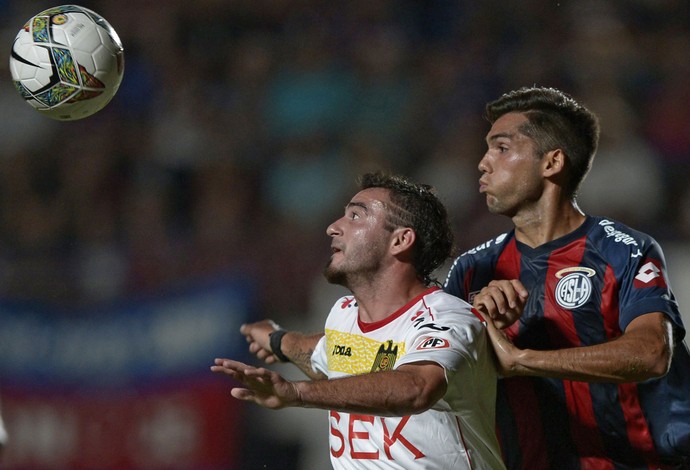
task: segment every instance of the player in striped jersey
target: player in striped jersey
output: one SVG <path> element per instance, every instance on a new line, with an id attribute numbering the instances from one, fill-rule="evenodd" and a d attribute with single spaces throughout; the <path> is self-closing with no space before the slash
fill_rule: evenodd
<path id="1" fill-rule="evenodd" d="M 488 150 L 479 163 L 481 192 L 485 195 L 490 212 L 510 217 L 515 229 L 461 255 L 452 266 L 444 290 L 472 302 L 506 329 L 497 330 L 490 321 L 489 330 L 502 374 L 497 395 L 497 429 L 508 469 L 690 469 L 690 357 L 683 341 L 685 331 L 669 281 L 662 249 L 652 237 L 608 218 L 585 215 L 576 204 L 577 191 L 590 168 L 598 142 L 599 127 L 595 115 L 568 96 L 550 88 L 527 88 L 508 93 L 487 106 L 487 116 L 492 126 L 487 136 Z M 510 326 L 511 317 L 522 309 L 522 316 Z"/>
<path id="2" fill-rule="evenodd" d="M 362 179 L 362 188 L 347 205 L 343 216 L 326 229 L 331 239 L 332 254 L 324 273 L 328 281 L 345 286 L 354 294 L 337 300 L 326 321 L 325 334 L 307 335 L 279 330 L 268 320 L 243 326 L 241 330 L 250 344 L 250 351 L 271 364 L 275 357 L 292 362 L 314 380 L 288 382 L 276 372 L 218 358 L 211 370 L 243 381 L 245 388 L 233 388 L 234 397 L 270 408 L 296 406 L 329 409 L 329 436 L 331 461 L 335 469 L 463 470 L 504 469 L 495 433 L 495 392 L 497 379 L 485 328 L 468 303 L 446 293 L 433 283 L 432 274 L 450 255 L 453 239 L 445 209 L 428 186 L 416 184 L 404 178 L 370 174 Z"/>

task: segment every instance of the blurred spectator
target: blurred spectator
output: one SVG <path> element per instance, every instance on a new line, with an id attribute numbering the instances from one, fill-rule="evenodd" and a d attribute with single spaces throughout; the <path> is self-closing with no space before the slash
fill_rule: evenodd
<path id="1" fill-rule="evenodd" d="M 135 293 L 154 292 L 187 280 L 231 270 L 247 271 L 263 285 L 262 308 L 308 309 L 310 280 L 321 270 L 326 242 L 320 226 L 341 209 L 338 204 L 358 173 L 379 169 L 415 174 L 436 185 L 455 216 L 461 250 L 471 247 L 501 223 L 488 216 L 476 193 L 477 163 L 484 150 L 483 104 L 490 97 L 525 84 L 549 85 L 590 97 L 588 105 L 601 113 L 604 130 L 596 174 L 604 180 L 589 179 L 581 197 L 589 212 L 616 213 L 622 221 L 649 229 L 658 238 L 689 239 L 687 178 L 690 173 L 690 127 L 687 49 L 690 42 L 690 14 L 684 2 L 622 2 L 614 0 L 563 3 L 535 0 L 524 2 L 460 2 L 269 0 L 231 2 L 204 0 L 193 8 L 181 1 L 167 2 L 163 10 L 154 2 L 130 0 L 119 2 L 87 1 L 84 5 L 102 13 L 120 34 L 126 49 L 125 79 L 117 96 L 101 113 L 80 123 L 55 123 L 32 111 L 10 87 L 0 89 L 0 104 L 8 117 L 0 132 L 4 155 L 0 162 L 0 257 L 4 296 L 70 305 L 111 301 Z M 37 7 L 9 0 L 0 33 L 8 43 Z M 7 60 L 1 60 L 0 69 L 8 75 Z"/>

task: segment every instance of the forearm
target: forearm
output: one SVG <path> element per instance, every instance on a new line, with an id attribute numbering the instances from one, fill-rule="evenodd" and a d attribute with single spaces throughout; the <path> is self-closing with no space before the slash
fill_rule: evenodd
<path id="1" fill-rule="evenodd" d="M 652 344 L 637 341 L 632 338 L 622 337 L 616 340 L 592 346 L 545 351 L 525 349 L 516 356 L 508 375 L 521 375 L 551 377 L 580 381 L 597 382 L 639 382 L 665 375 L 670 357 L 670 348 L 661 347 L 656 343 Z"/>
<path id="2" fill-rule="evenodd" d="M 445 394 L 445 382 L 439 387 L 432 387 L 422 378 L 409 373 L 398 371 L 386 371 L 344 378 L 306 382 L 299 382 L 295 384 L 299 395 L 300 406 L 308 408 L 316 408 L 384 416 L 403 416 L 420 413 L 428 409 Z"/>
<path id="3" fill-rule="evenodd" d="M 289 331 L 283 337 L 280 345 L 282 353 L 297 367 L 311 379 L 323 379 L 327 377 L 323 374 L 314 372 L 311 363 L 311 357 L 323 333 L 308 335 L 293 331 Z"/>

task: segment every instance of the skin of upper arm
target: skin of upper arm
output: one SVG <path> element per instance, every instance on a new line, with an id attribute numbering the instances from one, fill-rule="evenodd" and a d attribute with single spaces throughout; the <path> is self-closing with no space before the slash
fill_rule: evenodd
<path id="1" fill-rule="evenodd" d="M 428 409 L 445 395 L 447 388 L 447 378 L 445 370 L 442 366 L 430 360 L 400 365 L 396 371 L 413 374 L 421 385 L 420 403 L 419 406 L 422 409 Z"/>
<path id="2" fill-rule="evenodd" d="M 635 342 L 640 353 L 644 355 L 650 377 L 659 377 L 666 374 L 670 366 L 673 350 L 673 326 L 671 321 L 664 313 L 658 312 L 645 314 L 640 316 L 631 321 L 622 337 L 626 340 Z"/>

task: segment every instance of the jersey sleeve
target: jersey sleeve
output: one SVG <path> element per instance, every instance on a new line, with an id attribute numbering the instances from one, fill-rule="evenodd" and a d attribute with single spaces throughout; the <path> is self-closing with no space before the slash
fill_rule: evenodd
<path id="1" fill-rule="evenodd" d="M 666 314 L 677 327 L 683 337 L 685 331 L 675 297 L 670 286 L 664 254 L 659 244 L 652 237 L 647 237 L 644 241 L 630 251 L 620 281 L 620 327 L 624 331 L 631 321 L 644 314 L 658 311 Z"/>
<path id="2" fill-rule="evenodd" d="M 312 354 L 311 359 L 311 365 L 313 371 L 321 374 L 328 375 L 327 357 L 325 349 L 326 343 L 326 339 L 325 334 L 318 342 Z"/>
<path id="3" fill-rule="evenodd" d="M 484 344 L 484 339 L 478 341 L 479 337 L 485 334 L 485 329 L 480 320 L 471 311 L 470 305 L 454 297 L 445 295 L 451 302 L 444 303 L 443 310 L 432 310 L 416 319 L 417 323 L 407 336 L 406 341 L 406 354 L 397 362 L 395 367 L 416 362 L 429 361 L 437 363 L 448 372 L 455 372 L 461 362 L 476 362 L 479 352 L 478 344 Z"/>
<path id="4" fill-rule="evenodd" d="M 452 265 L 449 271 L 443 287 L 446 292 L 459 298 L 466 300 L 467 298 L 467 294 L 464 289 L 465 267 L 462 256 L 456 259 Z"/>

